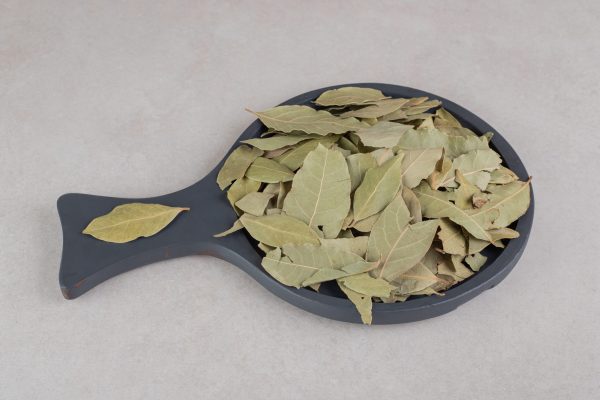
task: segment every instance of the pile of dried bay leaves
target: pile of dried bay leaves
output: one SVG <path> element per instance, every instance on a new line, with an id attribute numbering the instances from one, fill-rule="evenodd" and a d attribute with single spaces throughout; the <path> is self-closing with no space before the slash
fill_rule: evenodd
<path id="1" fill-rule="evenodd" d="M 232 228 L 217 237 L 245 228 L 265 254 L 262 265 L 267 272 L 284 285 L 312 288 L 318 292 L 320 283 L 333 280 L 356 306 L 364 323 L 371 324 L 372 302 L 398 302 L 414 295 L 437 295 L 474 274 L 486 263 L 486 257 L 480 252 L 489 245 L 503 247 L 502 239 L 518 238 L 519 233 L 508 226 L 526 212 L 530 201 L 529 181 L 522 181 L 502 163 L 501 156 L 489 147 L 491 132 L 480 136 L 460 124 L 438 101 L 425 98 L 389 98 L 380 91 L 368 88 L 346 87 L 323 92 L 314 103 L 316 108 L 299 105 L 279 106 L 255 114 L 268 129 L 262 137 L 246 140 L 230 154 L 216 180 L 239 216 Z"/>

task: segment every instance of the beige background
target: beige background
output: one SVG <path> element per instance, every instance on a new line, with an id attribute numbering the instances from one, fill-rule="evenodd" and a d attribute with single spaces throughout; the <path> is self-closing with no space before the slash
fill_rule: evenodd
<path id="1" fill-rule="evenodd" d="M 207 398 L 316 399 L 334 398 L 495 399 L 592 399 L 600 392 L 600 334 L 598 201 L 600 74 L 600 3 L 596 1 L 489 1 L 415 2 L 305 1 L 252 2 L 220 1 L 0 1 L 0 399 L 194 399 Z M 362 327 L 328 320 L 303 312 L 273 296 L 232 265 L 207 257 L 185 258 L 144 267 L 109 281 L 75 301 L 63 300 L 56 282 L 62 241 L 54 200 L 69 191 L 132 197 L 158 195 L 190 185 L 210 170 L 253 118 L 243 107 L 265 108 L 300 93 L 323 86 L 358 81 L 388 82 L 421 88 L 452 99 L 484 118 L 511 142 L 534 177 L 536 216 L 531 241 L 518 267 L 502 284 L 446 316 L 407 325 Z"/>

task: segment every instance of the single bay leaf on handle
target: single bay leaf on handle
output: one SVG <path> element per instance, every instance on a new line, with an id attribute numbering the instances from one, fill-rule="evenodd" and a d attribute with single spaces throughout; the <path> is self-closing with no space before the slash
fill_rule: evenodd
<path id="1" fill-rule="evenodd" d="M 152 236 L 159 232 L 172 222 L 178 214 L 189 209 L 184 207 L 174 207 L 157 204 L 135 203 L 128 203 L 116 207 L 109 213 L 98 217 L 92 220 L 82 233 L 90 235 L 102 241 L 114 243 L 126 243 L 141 237 L 147 237 Z"/>

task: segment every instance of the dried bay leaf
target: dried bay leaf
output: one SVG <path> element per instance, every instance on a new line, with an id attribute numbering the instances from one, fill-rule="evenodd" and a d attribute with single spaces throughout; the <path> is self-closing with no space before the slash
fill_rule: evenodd
<path id="1" fill-rule="evenodd" d="M 498 168 L 501 162 L 500 156 L 494 151 L 490 149 L 483 150 L 475 150 L 461 155 L 454 159 L 452 165 L 452 169 L 446 178 L 441 182 L 440 186 L 453 187 L 457 186 L 454 179 L 454 171 L 458 169 L 461 171 L 466 180 L 485 191 L 490 179 L 490 172 Z"/>
<path id="2" fill-rule="evenodd" d="M 366 153 L 360 153 L 356 154 L 353 154 L 347 157 L 346 160 L 348 167 L 351 183 L 351 192 L 353 192 L 359 185 L 362 181 L 367 170 L 375 167 L 378 165 L 375 159 L 372 154 Z"/>
<path id="3" fill-rule="evenodd" d="M 286 244 L 302 244 L 304 243 L 319 244 L 319 236 L 303 222 L 295 218 L 283 214 L 277 215 L 271 215 L 256 217 L 248 214 L 244 214 L 239 218 L 244 227 L 254 239 L 269 246 L 280 247 Z"/>
<path id="4" fill-rule="evenodd" d="M 454 192 L 455 196 L 454 201 L 457 207 L 464 210 L 471 209 L 473 208 L 473 197 L 476 195 L 482 195 L 481 190 L 477 187 L 464 178 L 461 171 L 457 169 L 455 172 L 455 181 L 459 184 L 459 188 Z"/>
<path id="5" fill-rule="evenodd" d="M 402 186 L 402 197 L 410 213 L 411 219 L 412 217 L 412 222 L 422 222 L 422 217 L 421 206 L 419 201 L 415 194 L 412 190 L 405 186 Z"/>
<path id="6" fill-rule="evenodd" d="M 371 297 L 354 291 L 345 286 L 343 283 L 338 280 L 338 284 L 340 288 L 348 298 L 355 306 L 361 317 L 361 319 L 364 324 L 371 325 L 372 321 L 372 301 Z"/>
<path id="7" fill-rule="evenodd" d="M 450 136 L 436 129 L 418 129 L 416 130 L 409 130 L 402 135 L 397 146 L 399 150 L 412 150 L 444 147 L 446 155 L 452 159 L 474 150 L 482 150 L 489 149 L 488 140 L 484 137 L 472 137 Z"/>
<path id="8" fill-rule="evenodd" d="M 302 284 L 302 286 L 309 286 L 311 287 L 316 284 L 320 284 L 324 282 L 335 280 L 353 275 L 365 273 L 374 268 L 373 263 L 368 263 L 363 260 L 361 260 L 345 266 L 341 269 L 322 268 L 305 280 Z"/>
<path id="9" fill-rule="evenodd" d="M 410 214 L 401 196 L 398 196 L 389 204 L 375 224 L 369 238 L 366 261 L 380 261 L 380 266 L 370 273 L 375 277 L 391 281 L 401 274 L 407 271 L 423 258 L 432 243 L 439 224 L 438 220 L 434 220 L 410 224 Z"/>
<path id="10" fill-rule="evenodd" d="M 506 184 L 515 181 L 519 179 L 517 175 L 509 169 L 501 165 L 498 169 L 491 172 L 490 184 Z"/>
<path id="11" fill-rule="evenodd" d="M 317 137 L 319 137 L 315 135 L 297 134 L 291 134 L 285 135 L 281 134 L 265 138 L 258 138 L 248 139 L 241 142 L 251 145 L 256 148 L 266 151 L 270 151 L 280 149 L 284 147 L 293 145 L 306 140 Z"/>
<path id="12" fill-rule="evenodd" d="M 445 276 L 451 279 L 456 282 L 460 282 L 468 278 L 473 275 L 473 272 L 468 268 L 462 264 L 462 256 L 452 256 L 450 260 L 446 260 L 438 265 L 438 274 L 441 276 Z"/>
<path id="13" fill-rule="evenodd" d="M 175 219 L 181 212 L 190 210 L 189 208 L 181 207 L 174 207 L 157 204 L 135 203 L 128 203 L 116 207 L 107 214 L 98 217 L 92 220 L 82 232 L 102 241 L 114 243 L 126 243 L 141 237 L 149 237 L 154 235 L 161 231 Z"/>
<path id="14" fill-rule="evenodd" d="M 222 191 L 234 181 L 241 178 L 245 175 L 246 171 L 253 161 L 264 153 L 260 150 L 245 145 L 241 145 L 232 152 L 226 160 L 217 177 L 217 182 Z"/>
<path id="15" fill-rule="evenodd" d="M 248 194 L 259 190 L 261 183 L 244 177 L 236 180 L 230 187 L 227 192 L 227 197 L 230 203 L 234 208 L 234 209 L 239 216 L 241 212 L 235 205 L 236 202 Z"/>
<path id="16" fill-rule="evenodd" d="M 475 253 L 475 254 L 465 257 L 465 261 L 472 270 L 476 272 L 480 270 L 480 269 L 485 263 L 487 261 L 487 257 L 486 257 L 479 253 Z"/>
<path id="17" fill-rule="evenodd" d="M 480 252 L 487 247 L 491 243 L 488 241 L 475 238 L 473 235 L 467 233 L 468 250 L 468 254 L 472 254 Z"/>
<path id="18" fill-rule="evenodd" d="M 380 166 L 393 157 L 394 157 L 395 153 L 392 149 L 383 148 L 375 150 L 369 153 L 376 161 L 377 165 Z"/>
<path id="19" fill-rule="evenodd" d="M 452 160 L 445 156 L 445 150 L 443 150 L 440 158 L 435 165 L 434 170 L 431 174 L 427 179 L 431 188 L 437 190 L 441 185 L 451 171 L 452 169 Z"/>
<path id="20" fill-rule="evenodd" d="M 344 87 L 337 89 L 329 90 L 322 93 L 315 101 L 315 103 L 321 106 L 342 106 L 364 104 L 381 100 L 388 98 L 379 90 L 369 88 L 351 87 Z"/>
<path id="21" fill-rule="evenodd" d="M 363 273 L 361 274 L 353 275 L 339 279 L 340 282 L 347 288 L 361 294 L 373 297 L 389 297 L 391 292 L 397 288 L 381 278 L 374 278 L 367 273 Z"/>
<path id="22" fill-rule="evenodd" d="M 408 99 L 398 98 L 394 99 L 386 99 L 377 101 L 365 107 L 354 110 L 350 110 L 340 115 L 344 118 L 350 117 L 365 118 L 369 119 L 374 118 L 378 118 L 391 113 L 399 109 L 408 102 Z"/>
<path id="23" fill-rule="evenodd" d="M 293 171 L 300 168 L 306 157 L 313 150 L 320 144 L 328 148 L 339 138 L 336 136 L 327 136 L 322 138 L 307 141 L 302 143 L 297 147 L 275 158 L 276 161 Z"/>
<path id="24" fill-rule="evenodd" d="M 419 262 L 409 270 L 402 274 L 392 281 L 392 284 L 397 287 L 394 291 L 394 294 L 399 295 L 409 295 L 415 292 L 418 292 L 430 287 L 439 283 L 440 279 L 422 262 Z"/>
<path id="25" fill-rule="evenodd" d="M 261 112 L 254 112 L 264 125 L 275 130 L 287 133 L 298 131 L 325 136 L 331 133 L 336 134 L 342 134 L 351 131 L 356 131 L 368 125 L 355 118 L 340 118 L 326 111 L 320 110 L 319 111 L 307 106 L 295 105 L 288 105 L 275 107 Z"/>
<path id="26" fill-rule="evenodd" d="M 434 126 L 439 129 L 441 127 L 446 127 L 461 128 L 462 126 L 460 123 L 453 115 L 443 108 L 439 108 L 435 113 Z"/>
<path id="27" fill-rule="evenodd" d="M 234 223 L 231 228 L 228 229 L 220 233 L 213 235 L 213 237 L 220 238 L 218 237 L 223 237 L 233 233 L 244 228 L 244 227 L 238 218 Z"/>
<path id="28" fill-rule="evenodd" d="M 352 227 L 353 228 L 360 232 L 366 233 L 371 231 L 374 225 L 377 221 L 379 218 L 381 214 L 381 212 L 378 213 L 373 215 L 362 220 L 353 222 Z"/>
<path id="29" fill-rule="evenodd" d="M 295 148 L 295 147 L 296 146 L 292 145 L 290 146 L 286 146 L 278 149 L 267 151 L 265 151 L 263 155 L 265 158 L 274 159 Z"/>
<path id="30" fill-rule="evenodd" d="M 242 211 L 256 216 L 260 216 L 264 214 L 266 208 L 270 200 L 274 195 L 270 193 L 260 192 L 253 192 L 248 194 L 234 204 Z"/>
<path id="31" fill-rule="evenodd" d="M 438 107 L 442 103 L 438 100 L 429 100 L 423 102 L 419 104 L 416 104 L 408 108 L 407 107 L 406 113 L 408 116 L 421 114 L 424 113 L 432 108 Z"/>
<path id="32" fill-rule="evenodd" d="M 344 220 L 350 208 L 350 192 L 351 186 L 349 173 L 345 158 L 339 151 L 329 150 L 320 144 L 316 149 L 309 153 L 303 165 L 293 178 L 292 187 L 283 204 L 283 211 L 287 214 L 305 222 L 311 227 L 322 226 L 325 238 L 335 238 L 339 234 Z"/>
<path id="33" fill-rule="evenodd" d="M 259 182 L 272 183 L 291 181 L 294 177 L 294 173 L 286 167 L 273 160 L 262 157 L 259 157 L 252 163 L 246 172 L 246 176 L 251 179 Z"/>
<path id="34" fill-rule="evenodd" d="M 353 217 L 355 221 L 359 221 L 375 214 L 384 209 L 396 195 L 401 185 L 402 173 L 401 165 L 402 161 L 402 154 L 392 158 L 379 167 L 372 168 L 367 171 L 362 182 L 356 190 L 353 199 Z"/>
<path id="35" fill-rule="evenodd" d="M 528 209 L 530 202 L 530 180 L 525 182 L 521 181 L 517 181 L 502 185 L 492 185 L 488 188 L 489 196 L 489 202 L 479 209 L 470 213 L 471 217 L 483 224 L 492 221 L 493 223 L 489 225 L 489 228 L 502 228 L 506 227 L 523 215 Z M 495 216 L 490 218 L 490 214 Z"/>
<path id="36" fill-rule="evenodd" d="M 350 154 L 360 153 L 360 151 L 356 145 L 349 139 L 343 136 L 342 135 L 336 143 L 336 145 L 340 147 L 340 148 L 350 152 Z"/>
<path id="37" fill-rule="evenodd" d="M 404 151 L 404 156 L 402 164 L 402 177 L 403 185 L 409 188 L 413 188 L 419 185 L 421 180 L 425 179 L 433 173 L 435 168 L 443 153 L 443 148 L 433 148 L 429 149 L 424 149 Z"/>
<path id="38" fill-rule="evenodd" d="M 283 207 L 284 201 L 291 188 L 291 186 L 290 182 L 280 182 L 279 187 L 279 191 L 277 197 L 276 207 L 280 209 L 284 208 Z"/>
<path id="39" fill-rule="evenodd" d="M 321 239 L 321 245 L 325 247 L 330 246 L 335 247 L 342 250 L 353 253 L 359 256 L 364 258 L 366 254 L 368 241 L 368 236 L 358 236 L 360 237 L 347 238 Z"/>
<path id="40" fill-rule="evenodd" d="M 508 228 L 504 227 L 506 228 L 502 228 L 492 229 L 487 232 L 492 236 L 492 238 L 496 241 L 506 239 L 512 239 L 516 238 L 520 236 L 519 232 L 516 231 L 512 229 Z M 502 246 L 497 246 L 500 247 Z"/>
<path id="41" fill-rule="evenodd" d="M 462 226 L 476 238 L 493 242 L 493 239 L 487 231 L 494 218 L 498 216 L 497 211 L 494 215 L 488 214 L 487 218 L 477 218 L 471 215 L 466 211 L 461 209 L 446 199 L 443 193 L 432 190 L 428 185 L 423 183 L 415 189 L 415 193 L 419 199 L 422 207 L 423 216 L 429 218 L 448 218 L 454 222 Z"/>
<path id="42" fill-rule="evenodd" d="M 390 148 L 397 145 L 402 135 L 407 131 L 412 129 L 412 126 L 394 122 L 389 122 L 383 121 L 371 126 L 363 128 L 355 132 L 365 146 L 376 147 Z"/>
<path id="43" fill-rule="evenodd" d="M 467 253 L 467 241 L 460 227 L 456 226 L 449 220 L 445 218 L 440 218 L 440 230 L 438 233 L 439 238 L 442 243 L 444 252 L 450 254 L 455 254 L 465 256 Z"/>
<path id="44" fill-rule="evenodd" d="M 299 245 L 285 244 L 282 249 L 282 254 L 287 256 L 276 261 L 268 261 L 264 266 L 267 271 L 278 280 L 288 285 L 297 287 L 306 286 L 347 275 L 343 270 L 340 274 L 330 271 L 321 272 L 319 279 L 308 280 L 314 275 L 321 270 L 340 270 L 345 266 L 362 263 L 365 269 L 369 265 L 359 256 L 355 254 L 338 248 L 332 247 L 317 246 L 308 244 Z"/>

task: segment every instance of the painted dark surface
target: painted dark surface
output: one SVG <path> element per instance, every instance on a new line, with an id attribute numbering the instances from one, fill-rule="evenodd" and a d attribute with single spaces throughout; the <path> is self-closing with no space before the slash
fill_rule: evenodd
<path id="1" fill-rule="evenodd" d="M 60 287 L 66 299 L 74 299 L 109 278 L 137 267 L 162 260 L 196 254 L 207 254 L 223 259 L 242 269 L 275 295 L 305 310 L 325 317 L 348 322 L 360 323 L 359 315 L 350 301 L 339 296 L 339 292 L 327 286 L 319 293 L 306 289 L 296 289 L 282 285 L 266 274 L 260 265 L 261 256 L 247 235 L 240 231 L 223 238 L 213 238 L 214 234 L 223 231 L 231 226 L 236 217 L 223 192 L 216 185 L 216 176 L 225 158 L 209 174 L 192 186 L 177 192 L 161 196 L 143 199 L 106 197 L 83 194 L 65 194 L 58 199 L 57 205 L 63 231 L 63 250 L 59 276 Z M 488 260 L 485 267 L 472 277 L 447 291 L 444 296 L 416 297 L 403 303 L 385 304 L 373 303 L 373 324 L 386 324 L 408 322 L 431 318 L 448 312 L 502 281 L 514 267 L 524 251 L 532 227 L 534 207 L 533 194 L 530 210 L 513 226 L 522 236 L 510 241 L 504 250 L 491 249 L 487 252 Z M 103 242 L 80 233 L 93 218 L 107 213 L 116 206 L 133 201 L 187 207 L 192 209 L 181 215 L 165 229 L 153 237 L 139 239 L 123 245 Z M 293 98 L 281 104 L 309 104 L 323 91 L 344 86 L 356 86 L 376 88 L 393 97 L 412 97 L 425 96 L 442 101 L 445 108 L 458 118 L 463 125 L 480 134 L 490 131 L 494 133 L 491 143 L 492 147 L 501 154 L 505 164 L 523 180 L 528 179 L 527 171 L 515 152 L 502 136 L 484 121 L 467 110 L 448 100 L 420 90 L 388 84 L 363 83 L 333 86 L 312 91 Z M 259 121 L 255 121 L 242 134 L 238 141 L 258 136 L 265 129 Z M 228 153 L 238 146 L 236 141 Z"/>

